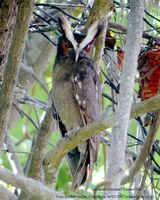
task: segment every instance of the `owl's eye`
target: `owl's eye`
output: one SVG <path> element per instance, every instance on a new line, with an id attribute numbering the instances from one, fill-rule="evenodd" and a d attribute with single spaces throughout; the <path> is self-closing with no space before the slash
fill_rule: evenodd
<path id="1" fill-rule="evenodd" d="M 72 48 L 73 47 L 72 43 L 68 40 L 66 40 L 65 43 L 66 48 Z"/>
<path id="2" fill-rule="evenodd" d="M 84 49 L 87 53 L 88 52 L 90 51 L 91 44 L 89 44 L 85 46 Z"/>

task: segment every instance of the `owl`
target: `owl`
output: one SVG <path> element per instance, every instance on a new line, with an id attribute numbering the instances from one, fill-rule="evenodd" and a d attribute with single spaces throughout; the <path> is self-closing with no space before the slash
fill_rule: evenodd
<path id="1" fill-rule="evenodd" d="M 98 21 L 94 22 L 89 28 L 87 34 L 83 34 L 79 32 L 73 32 L 70 24 L 68 20 L 63 16 L 57 18 L 58 19 L 62 34 L 58 41 L 57 54 L 55 59 L 55 63 L 53 69 L 53 77 L 52 96 L 54 108 L 58 114 L 59 125 L 61 132 L 62 136 L 65 137 L 67 132 L 69 134 L 76 128 L 83 127 L 97 119 L 101 113 L 101 87 L 99 78 L 94 68 L 93 54 L 94 46 L 95 41 L 103 26 L 100 26 Z M 84 183 L 90 175 L 93 165 L 97 160 L 98 153 L 100 140 L 98 135 L 92 137 L 86 141 L 70 151 L 66 156 L 73 179 L 72 184 L 72 189 L 74 190 Z"/>

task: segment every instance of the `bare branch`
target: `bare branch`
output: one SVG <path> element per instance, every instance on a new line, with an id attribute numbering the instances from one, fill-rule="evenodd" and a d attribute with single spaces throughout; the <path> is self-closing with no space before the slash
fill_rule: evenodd
<path id="1" fill-rule="evenodd" d="M 51 109 L 49 108 L 46 113 L 45 117 L 41 125 L 40 129 L 37 134 L 37 138 L 35 139 L 35 143 L 33 147 L 31 160 L 29 172 L 28 173 L 29 177 L 35 178 L 38 179 L 38 178 L 42 179 L 42 177 L 40 175 L 41 170 L 42 166 L 42 164 L 44 157 L 45 150 L 49 140 L 51 134 L 53 129 L 54 122 Z"/>
<path id="2" fill-rule="evenodd" d="M 24 89 L 18 85 L 17 85 L 15 89 L 14 96 L 14 103 L 16 104 L 17 102 L 21 104 L 27 104 L 32 105 L 38 108 L 40 108 L 44 110 L 47 110 L 48 106 L 47 103 L 44 102 L 38 99 L 36 99 L 33 97 L 28 95 Z M 1 90 L 2 82 L 2 81 L 0 81 L 0 88 Z"/>
<path id="3" fill-rule="evenodd" d="M 18 198 L 8 190 L 2 185 L 0 183 L 0 195 L 1 199 L 6 200 L 17 200 Z"/>
<path id="4" fill-rule="evenodd" d="M 85 6 L 81 4 L 75 2 L 75 4 L 71 3 L 66 3 L 62 2 L 64 3 L 36 3 L 36 6 L 44 6 L 42 5 L 47 6 L 51 8 L 63 7 L 62 8 L 74 7 L 78 8 L 77 7 L 83 8 Z"/>
<path id="5" fill-rule="evenodd" d="M 22 175 L 23 175 L 23 170 L 18 156 L 16 152 L 16 148 L 13 142 L 9 136 L 10 135 L 6 135 L 5 140 L 5 142 L 4 140 L 7 150 L 8 153 L 6 153 L 10 155 L 8 155 L 10 159 L 11 164 L 13 162 L 12 170 L 16 173 Z M 17 171 L 14 171 L 15 170 Z"/>
<path id="6" fill-rule="evenodd" d="M 144 183 L 148 182 L 146 181 L 149 169 L 150 161 L 149 159 L 145 165 L 145 169 L 143 175 L 142 179 L 141 177 L 141 182 L 139 183 L 138 181 L 139 187 L 138 191 L 136 191 L 136 195 L 134 196 L 136 196 L 136 200 L 137 200 L 141 197 L 145 195 L 147 196 L 152 196 L 148 194 L 148 192 L 150 191 L 146 192 L 144 187 L 147 185 Z M 147 195 L 145 194 L 147 193 Z"/>
<path id="7" fill-rule="evenodd" d="M 122 34 L 127 34 L 127 28 L 117 23 L 109 21 L 108 24 L 109 27 L 113 29 L 115 29 L 119 31 L 121 31 Z M 160 37 L 156 36 L 149 35 L 147 32 L 148 31 L 143 31 L 143 35 L 142 33 L 143 38 L 150 39 L 154 38 L 155 39 L 160 41 Z"/>
<path id="8" fill-rule="evenodd" d="M 53 190 L 48 188 L 38 181 L 18 175 L 16 175 L 9 171 L 1 167 L 0 168 L 0 179 L 5 182 L 14 186 L 21 189 L 21 190 L 26 192 L 27 193 L 32 194 L 30 195 L 39 197 L 40 200 L 54 200 L 56 195 L 54 191 Z"/>
<path id="9" fill-rule="evenodd" d="M 42 80 L 38 77 L 33 68 L 28 66 L 23 63 L 21 63 L 21 69 L 25 71 L 26 72 L 27 72 L 33 76 L 36 81 L 37 81 L 47 94 L 49 94 L 48 88 L 46 86 Z"/>

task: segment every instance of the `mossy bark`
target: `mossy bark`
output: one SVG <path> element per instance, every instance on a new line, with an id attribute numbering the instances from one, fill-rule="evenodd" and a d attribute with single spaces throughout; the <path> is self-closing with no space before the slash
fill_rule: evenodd
<path id="1" fill-rule="evenodd" d="M 17 7 L 16 0 L 2 0 L 4 1 L 0 1 L 0 76 L 2 79 L 3 75 L 4 67 L 7 61 L 10 45 L 11 45 L 13 29 L 16 19 Z"/>

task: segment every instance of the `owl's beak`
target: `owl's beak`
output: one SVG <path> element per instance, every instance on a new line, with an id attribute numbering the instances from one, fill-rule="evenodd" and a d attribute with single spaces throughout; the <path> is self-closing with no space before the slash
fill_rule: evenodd
<path id="1" fill-rule="evenodd" d="M 79 49 L 76 50 L 75 58 L 75 62 L 77 62 L 79 58 L 83 58 L 85 55 L 84 51 Z"/>
<path id="2" fill-rule="evenodd" d="M 80 54 L 79 49 L 76 49 L 75 60 L 76 63 L 79 57 L 79 52 Z"/>

